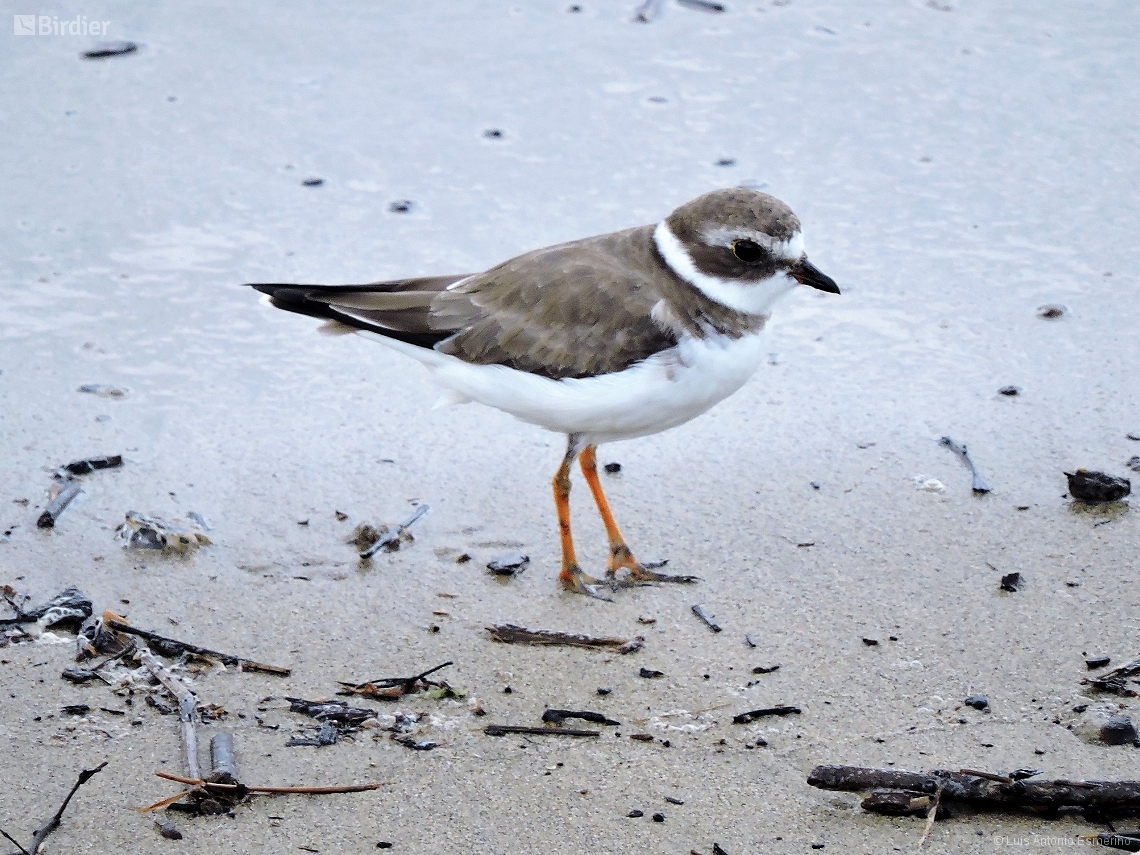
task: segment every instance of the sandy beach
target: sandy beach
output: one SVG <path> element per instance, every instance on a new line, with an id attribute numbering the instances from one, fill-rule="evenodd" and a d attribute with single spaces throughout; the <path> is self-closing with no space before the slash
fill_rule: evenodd
<path id="1" fill-rule="evenodd" d="M 0 645 L 0 827 L 25 845 L 84 768 L 108 765 L 76 794 L 45 852 L 348 853 L 547 853 L 763 853 L 915 851 L 924 821 L 863 812 L 859 795 L 809 788 L 807 774 L 823 762 L 907 769 L 1041 770 L 1041 778 L 1139 779 L 1136 748 L 1088 743 L 1071 729 L 1083 703 L 1140 719 L 1137 699 L 1091 692 L 1086 659 L 1103 654 L 1117 667 L 1140 656 L 1140 520 L 1126 502 L 1100 509 L 1073 504 L 1063 472 L 1083 467 L 1129 478 L 1140 435 L 1139 8 L 1127 3 L 728 2 L 720 14 L 665 1 L 648 24 L 632 22 L 637 3 L 408 4 L 155 4 L 64 1 L 37 14 L 110 21 L 107 37 L 140 46 L 125 56 L 81 59 L 101 38 L 8 35 L 0 55 L 0 247 L 0 583 L 39 604 L 71 585 L 140 628 L 292 669 L 288 678 L 216 667 L 181 669 L 200 700 L 228 711 L 200 732 L 232 731 L 243 782 L 270 785 L 384 783 L 364 794 L 255 796 L 225 817 L 172 817 L 184 839 L 165 840 L 140 808 L 179 791 L 154 770 L 183 773 L 178 719 L 97 681 L 77 686 L 59 677 L 76 659 L 71 632 Z M 741 391 L 707 414 L 671 432 L 599 449 L 613 510 L 637 555 L 702 581 L 619 591 L 611 604 L 560 591 L 557 527 L 549 489 L 565 440 L 477 405 L 432 409 L 438 391 L 416 363 L 358 336 L 319 336 L 316 322 L 267 307 L 243 282 L 351 283 L 478 270 L 538 246 L 657 221 L 697 194 L 742 183 L 780 197 L 800 215 L 811 260 L 844 289 L 840 297 L 798 288 L 774 313 L 767 361 Z M 413 751 L 373 726 L 321 747 L 285 747 L 317 727 L 282 698 L 334 698 L 339 682 L 417 673 L 450 660 L 439 676 L 467 697 L 352 701 L 382 716 L 424 714 L 409 733 L 439 747 Z M 1070 812 L 1055 820 L 958 808 L 932 828 L 923 852 L 1070 852 L 1107 827 Z M 127 512 L 208 519 L 212 544 L 182 556 L 123 547 L 114 534 Z M 496 644 L 485 628 L 500 624 L 646 640 L 637 653 Z M 598 711 L 622 723 L 593 738 L 486 736 L 486 724 L 538 725 L 546 708 Z M 120 453 L 123 466 L 80 476 L 83 491 L 49 531 L 36 527 L 57 467 L 74 459 Z M 362 563 L 347 540 L 358 523 L 395 524 L 429 504 L 404 548 Z M 578 472 L 571 497 L 579 556 L 588 572 L 604 572 L 606 537 Z M 992 492 L 980 496 L 943 435 L 965 444 Z M 515 578 L 491 576 L 487 561 L 517 551 L 531 560 Z M 734 725 L 734 714 L 789 704 L 801 713 Z M 122 389 L 120 398 L 77 391 L 87 383 Z M 697 603 L 717 620 L 715 634 L 690 611 Z"/>

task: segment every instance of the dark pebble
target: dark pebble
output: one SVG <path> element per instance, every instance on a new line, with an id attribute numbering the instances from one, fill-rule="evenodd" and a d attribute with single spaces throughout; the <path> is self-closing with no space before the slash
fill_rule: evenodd
<path id="1" fill-rule="evenodd" d="M 1105 744 L 1112 745 L 1130 744 L 1136 742 L 1138 738 L 1137 730 L 1128 716 L 1120 715 L 1114 715 L 1101 727 L 1100 738 Z"/>
<path id="2" fill-rule="evenodd" d="M 1083 713 L 1088 708 L 1088 704 L 1078 704 L 1073 707 L 1071 711 L 1078 713 Z"/>
<path id="3" fill-rule="evenodd" d="M 643 667 L 640 667 L 639 674 L 640 677 L 649 679 L 654 678 L 659 678 L 664 676 L 664 672 Z"/>
<path id="4" fill-rule="evenodd" d="M 567 12 L 572 13 L 578 13 L 582 11 L 582 7 L 579 5 L 571 5 L 567 10 Z"/>
<path id="5" fill-rule="evenodd" d="M 1089 670 L 1095 670 L 1106 666 L 1110 664 L 1111 660 L 1110 656 L 1100 656 L 1086 659 L 1086 665 Z"/>
<path id="6" fill-rule="evenodd" d="M 863 638 L 862 641 L 866 646 L 877 646 L 880 642 L 876 639 L 868 638 Z"/>
<path id="7" fill-rule="evenodd" d="M 816 481 L 812 481 L 808 483 L 812 488 L 816 490 L 820 490 L 822 486 L 820 482 Z"/>
<path id="8" fill-rule="evenodd" d="M 597 687 L 597 694 L 603 696 L 611 694 L 613 691 L 613 687 L 608 686 L 604 687 Z"/>
<path id="9" fill-rule="evenodd" d="M 1091 503 L 1101 503 L 1118 501 L 1131 493 L 1131 484 L 1129 479 L 1116 477 L 1100 472 L 1079 469 L 1072 473 L 1065 473 L 1068 480 L 1069 492 L 1074 499 Z"/>
<path id="10" fill-rule="evenodd" d="M 668 803 L 679 806 L 684 804 L 683 800 L 673 797 L 669 796 L 665 796 L 664 799 Z"/>
<path id="11" fill-rule="evenodd" d="M 782 667 L 778 664 L 770 666 L 758 666 L 751 669 L 751 674 L 766 674 L 771 673 Z"/>
<path id="12" fill-rule="evenodd" d="M 635 809 L 630 811 L 627 815 L 628 818 L 639 818 L 644 816 L 644 812 L 637 809 Z"/>
<path id="13" fill-rule="evenodd" d="M 1002 395 L 1011 397 L 1019 395 L 1021 392 L 1021 388 L 1012 384 L 999 388 L 998 393 Z"/>
<path id="14" fill-rule="evenodd" d="M 1126 434 L 1126 438 L 1133 441 L 1140 441 L 1140 432 L 1130 432 Z"/>
<path id="15" fill-rule="evenodd" d="M 307 178 L 302 181 L 302 185 L 308 187 L 318 187 L 324 185 L 324 178 L 312 177 L 311 178 Z"/>
<path id="16" fill-rule="evenodd" d="M 658 812 L 653 814 L 652 820 L 659 823 L 664 822 L 666 816 L 662 813 Z"/>
<path id="17" fill-rule="evenodd" d="M 488 139 L 499 139 L 503 138 L 504 134 L 502 130 L 491 128 L 493 129 L 488 129 L 483 132 L 483 136 Z"/>
<path id="18" fill-rule="evenodd" d="M 621 464 L 617 462 L 611 462 L 604 465 L 604 471 L 608 474 L 616 474 L 621 472 L 622 468 Z"/>
<path id="19" fill-rule="evenodd" d="M 513 576 L 525 569 L 529 563 L 529 556 L 519 553 L 510 553 L 495 557 L 486 565 L 488 570 L 495 575 Z"/>
<path id="20" fill-rule="evenodd" d="M 381 849 L 389 849 L 393 847 L 393 843 L 385 841 L 381 841 L 376 844 L 376 848 Z"/>
<path id="21" fill-rule="evenodd" d="M 511 686 L 506 686 L 503 690 L 503 694 L 512 694 L 513 690 Z"/>
<path id="22" fill-rule="evenodd" d="M 1127 461 L 1125 465 L 1131 470 L 1140 472 L 1140 456 L 1133 456 Z"/>
<path id="23" fill-rule="evenodd" d="M 1067 309 L 1063 306 L 1058 304 L 1048 304 L 1039 307 L 1037 311 L 1038 316 L 1044 319 L 1048 319 L 1052 320 L 1061 318 L 1067 313 Z"/>
<path id="24" fill-rule="evenodd" d="M 722 167 L 727 167 L 735 165 L 736 161 L 734 158 L 722 158 L 717 160 L 715 165 Z"/>
<path id="25" fill-rule="evenodd" d="M 729 855 L 718 843 L 714 842 L 712 849 L 713 855 Z"/>
<path id="26" fill-rule="evenodd" d="M 472 556 L 467 553 L 463 553 L 454 560 L 458 564 L 462 564 L 472 561 Z"/>
<path id="27" fill-rule="evenodd" d="M 138 44 L 128 41 L 100 43 L 90 50 L 83 53 L 83 57 L 87 59 L 100 59 L 132 53 L 138 51 Z"/>
<path id="28" fill-rule="evenodd" d="M 393 213 L 407 213 L 411 211 L 414 205 L 414 203 L 410 200 L 397 200 L 389 204 L 388 210 Z"/>
<path id="29" fill-rule="evenodd" d="M 1021 581 L 1020 573 L 1015 572 L 1008 574 L 1002 576 L 1000 583 L 1000 589 L 1009 592 L 1016 592 L 1019 588 Z"/>
<path id="30" fill-rule="evenodd" d="M 976 694 L 968 697 L 964 700 L 964 704 L 980 711 L 988 708 L 989 704 L 988 697 L 983 694 Z"/>
<path id="31" fill-rule="evenodd" d="M 810 847 L 814 850 L 823 849 L 826 845 L 822 843 L 812 843 Z"/>

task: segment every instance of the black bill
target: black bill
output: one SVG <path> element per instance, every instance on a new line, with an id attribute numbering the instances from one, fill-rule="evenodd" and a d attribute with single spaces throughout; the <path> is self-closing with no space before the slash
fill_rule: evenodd
<path id="1" fill-rule="evenodd" d="M 824 274 L 808 261 L 805 257 L 791 265 L 788 273 L 801 284 L 807 285 L 822 291 L 835 294 L 841 294 L 840 290 L 834 280 Z"/>

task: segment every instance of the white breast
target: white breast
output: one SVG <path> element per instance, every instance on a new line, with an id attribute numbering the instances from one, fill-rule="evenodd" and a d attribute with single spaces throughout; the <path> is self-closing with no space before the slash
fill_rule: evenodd
<path id="1" fill-rule="evenodd" d="M 459 396 L 505 411 L 519 419 L 561 433 L 582 433 L 593 444 L 648 435 L 682 424 L 705 411 L 740 388 L 757 368 L 764 354 L 764 335 L 761 331 L 736 339 L 714 334 L 702 339 L 684 337 L 676 347 L 659 353 L 622 371 L 589 378 L 554 380 L 499 365 L 474 365 L 449 355 L 410 345 L 373 333 L 361 333 L 413 357 L 431 369 L 434 381 Z"/>

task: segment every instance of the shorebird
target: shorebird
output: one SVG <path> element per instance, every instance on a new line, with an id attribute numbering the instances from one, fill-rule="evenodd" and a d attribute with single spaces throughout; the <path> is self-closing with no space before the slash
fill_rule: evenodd
<path id="1" fill-rule="evenodd" d="M 408 279 L 359 285 L 252 284 L 277 308 L 317 317 L 380 342 L 426 366 L 450 403 L 480 402 L 567 437 L 566 451 L 552 483 L 561 537 L 561 584 L 568 590 L 603 598 L 602 581 L 583 572 L 576 558 L 570 524 L 570 469 L 577 458 L 610 540 L 606 582 L 611 588 L 659 581 L 692 581 L 695 577 L 666 575 L 638 563 L 615 522 L 597 473 L 596 448 L 601 443 L 647 436 L 685 423 L 741 388 L 763 358 L 763 332 L 776 301 L 800 284 L 838 295 L 838 285 L 807 260 L 799 220 L 787 205 L 772 196 L 743 187 L 709 192 L 679 207 L 661 222 L 530 251 L 480 273 Z"/>

